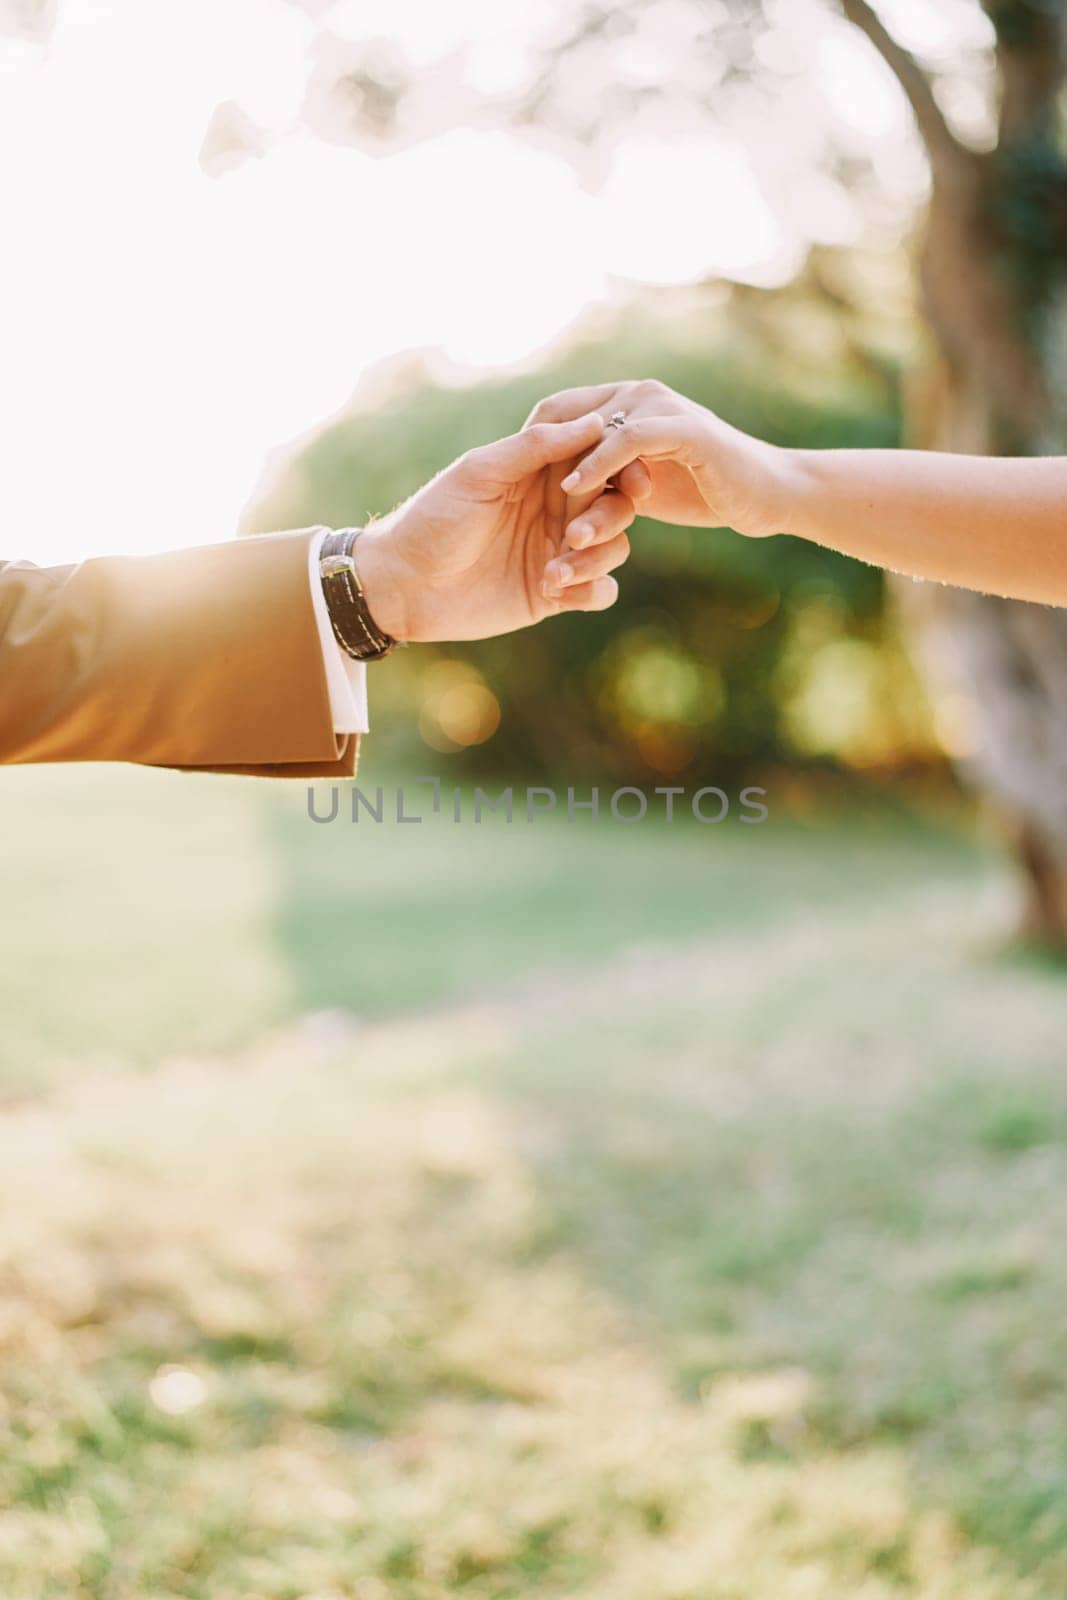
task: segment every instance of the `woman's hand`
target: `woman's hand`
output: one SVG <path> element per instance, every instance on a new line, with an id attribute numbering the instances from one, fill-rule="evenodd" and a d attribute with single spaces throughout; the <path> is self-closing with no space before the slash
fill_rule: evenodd
<path id="1" fill-rule="evenodd" d="M 585 503 L 603 493 L 610 481 L 642 514 L 677 525 L 728 526 L 747 536 L 761 537 L 784 530 L 790 522 L 789 507 L 795 473 L 791 453 L 744 434 L 709 411 L 655 380 L 611 384 L 561 392 L 538 404 L 527 425 L 563 421 L 595 411 L 608 423 L 616 414 L 626 420 L 606 429 L 603 439 L 562 483 L 567 496 Z M 560 565 L 576 566 L 571 552 L 594 550 L 601 540 L 600 514 L 587 512 L 580 503 L 570 516 L 566 530 L 567 551 L 547 568 L 547 579 L 558 576 Z"/>
<path id="2" fill-rule="evenodd" d="M 660 383 L 650 381 L 572 390 L 551 397 L 536 408 L 530 422 L 559 422 L 594 410 L 608 426 L 601 439 L 561 481 L 562 491 L 578 498 L 569 511 L 563 552 L 548 564 L 548 575 L 590 554 L 602 536 L 599 525 L 608 480 L 645 515 L 679 524 L 729 527 L 755 538 L 783 531 L 888 570 L 993 594 L 1067 608 L 1067 457 L 998 459 L 898 450 L 784 450 L 748 436 Z"/>

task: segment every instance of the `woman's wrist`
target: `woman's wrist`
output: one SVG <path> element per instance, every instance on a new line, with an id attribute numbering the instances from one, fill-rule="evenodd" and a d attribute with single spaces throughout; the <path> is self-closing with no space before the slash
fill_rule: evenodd
<path id="1" fill-rule="evenodd" d="M 774 445 L 747 435 L 735 433 L 733 447 L 725 457 L 719 445 L 717 463 L 713 453 L 707 470 L 714 486 L 709 508 L 724 513 L 722 520 L 747 537 L 762 538 L 784 533 L 811 537 L 807 530 L 815 518 L 816 481 L 806 457 L 811 453 Z"/>
<path id="2" fill-rule="evenodd" d="M 830 453 L 825 451 L 785 448 L 776 448 L 776 467 L 772 494 L 774 531 L 819 542 L 819 531 L 832 490 L 827 468 L 827 458 Z"/>

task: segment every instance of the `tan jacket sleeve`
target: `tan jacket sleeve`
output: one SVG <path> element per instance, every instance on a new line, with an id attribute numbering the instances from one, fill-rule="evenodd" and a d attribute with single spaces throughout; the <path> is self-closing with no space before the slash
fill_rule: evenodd
<path id="1" fill-rule="evenodd" d="M 22 562 L 0 563 L 0 763 L 107 761 L 287 776 L 351 776 L 355 770 L 359 739 L 334 735 L 321 646 L 308 583 L 308 542 L 314 530 L 256 537 L 149 557 L 92 559 L 74 567 L 41 568 Z"/>

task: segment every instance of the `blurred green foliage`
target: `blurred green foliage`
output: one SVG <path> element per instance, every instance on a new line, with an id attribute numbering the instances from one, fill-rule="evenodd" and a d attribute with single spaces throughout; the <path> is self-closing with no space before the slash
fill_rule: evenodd
<path id="1" fill-rule="evenodd" d="M 617 607 L 604 615 L 568 617 L 509 638 L 400 655 L 375 671 L 376 743 L 379 754 L 408 760 L 417 738 L 450 755 L 469 744 L 469 771 L 644 781 L 714 772 L 717 781 L 742 777 L 779 761 L 833 760 L 862 767 L 889 767 L 935 754 L 924 698 L 896 637 L 880 572 L 791 538 L 749 542 L 731 533 L 638 523 Z M 248 514 L 246 532 L 321 522 L 343 526 L 388 509 L 464 450 L 519 427 L 538 398 L 561 388 L 624 376 L 660 378 L 748 430 L 779 443 L 803 447 L 892 445 L 899 437 L 897 387 L 891 363 L 860 359 L 841 338 L 839 313 L 821 324 L 826 308 L 774 296 L 759 298 L 756 315 L 745 300 L 715 298 L 708 287 L 708 307 L 674 301 L 663 315 L 651 301 L 528 374 L 466 386 L 447 382 L 417 358 L 396 369 L 377 395 L 326 428 L 291 457 Z M 485 683 L 500 704 L 500 723 L 468 734 L 435 715 L 442 688 L 464 678 Z M 798 322 L 810 348 L 806 361 L 781 352 L 787 319 Z"/>

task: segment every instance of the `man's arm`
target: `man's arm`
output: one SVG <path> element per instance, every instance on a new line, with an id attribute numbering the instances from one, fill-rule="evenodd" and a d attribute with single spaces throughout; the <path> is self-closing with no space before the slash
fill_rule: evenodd
<path id="1" fill-rule="evenodd" d="M 336 736 L 308 568 L 313 530 L 252 538 L 149 557 L 94 559 L 73 567 L 40 568 L 21 563 L 0 564 L 0 763 L 116 760 L 178 767 L 261 772 L 286 776 L 351 775 L 355 770 L 358 736 Z"/>
<path id="2" fill-rule="evenodd" d="M 43 569 L 20 563 L 0 564 L 0 763 L 103 760 L 286 776 L 352 775 L 363 721 L 361 670 L 338 661 L 322 615 L 325 604 L 334 638 L 352 656 L 374 661 L 395 643 L 483 638 L 524 627 L 564 611 L 604 610 L 618 594 L 611 572 L 626 560 L 633 505 L 614 490 L 596 499 L 587 510 L 601 536 L 579 582 L 562 595 L 544 593 L 544 568 L 562 540 L 566 501 L 559 483 L 568 466 L 602 437 L 604 423 L 596 414 L 535 428 L 470 451 L 364 535 L 341 531 L 343 583 L 337 570 L 316 574 L 319 530 L 265 536 L 152 557 L 95 559 L 74 567 Z M 325 568 L 335 568 L 339 552 L 329 548 Z"/>

